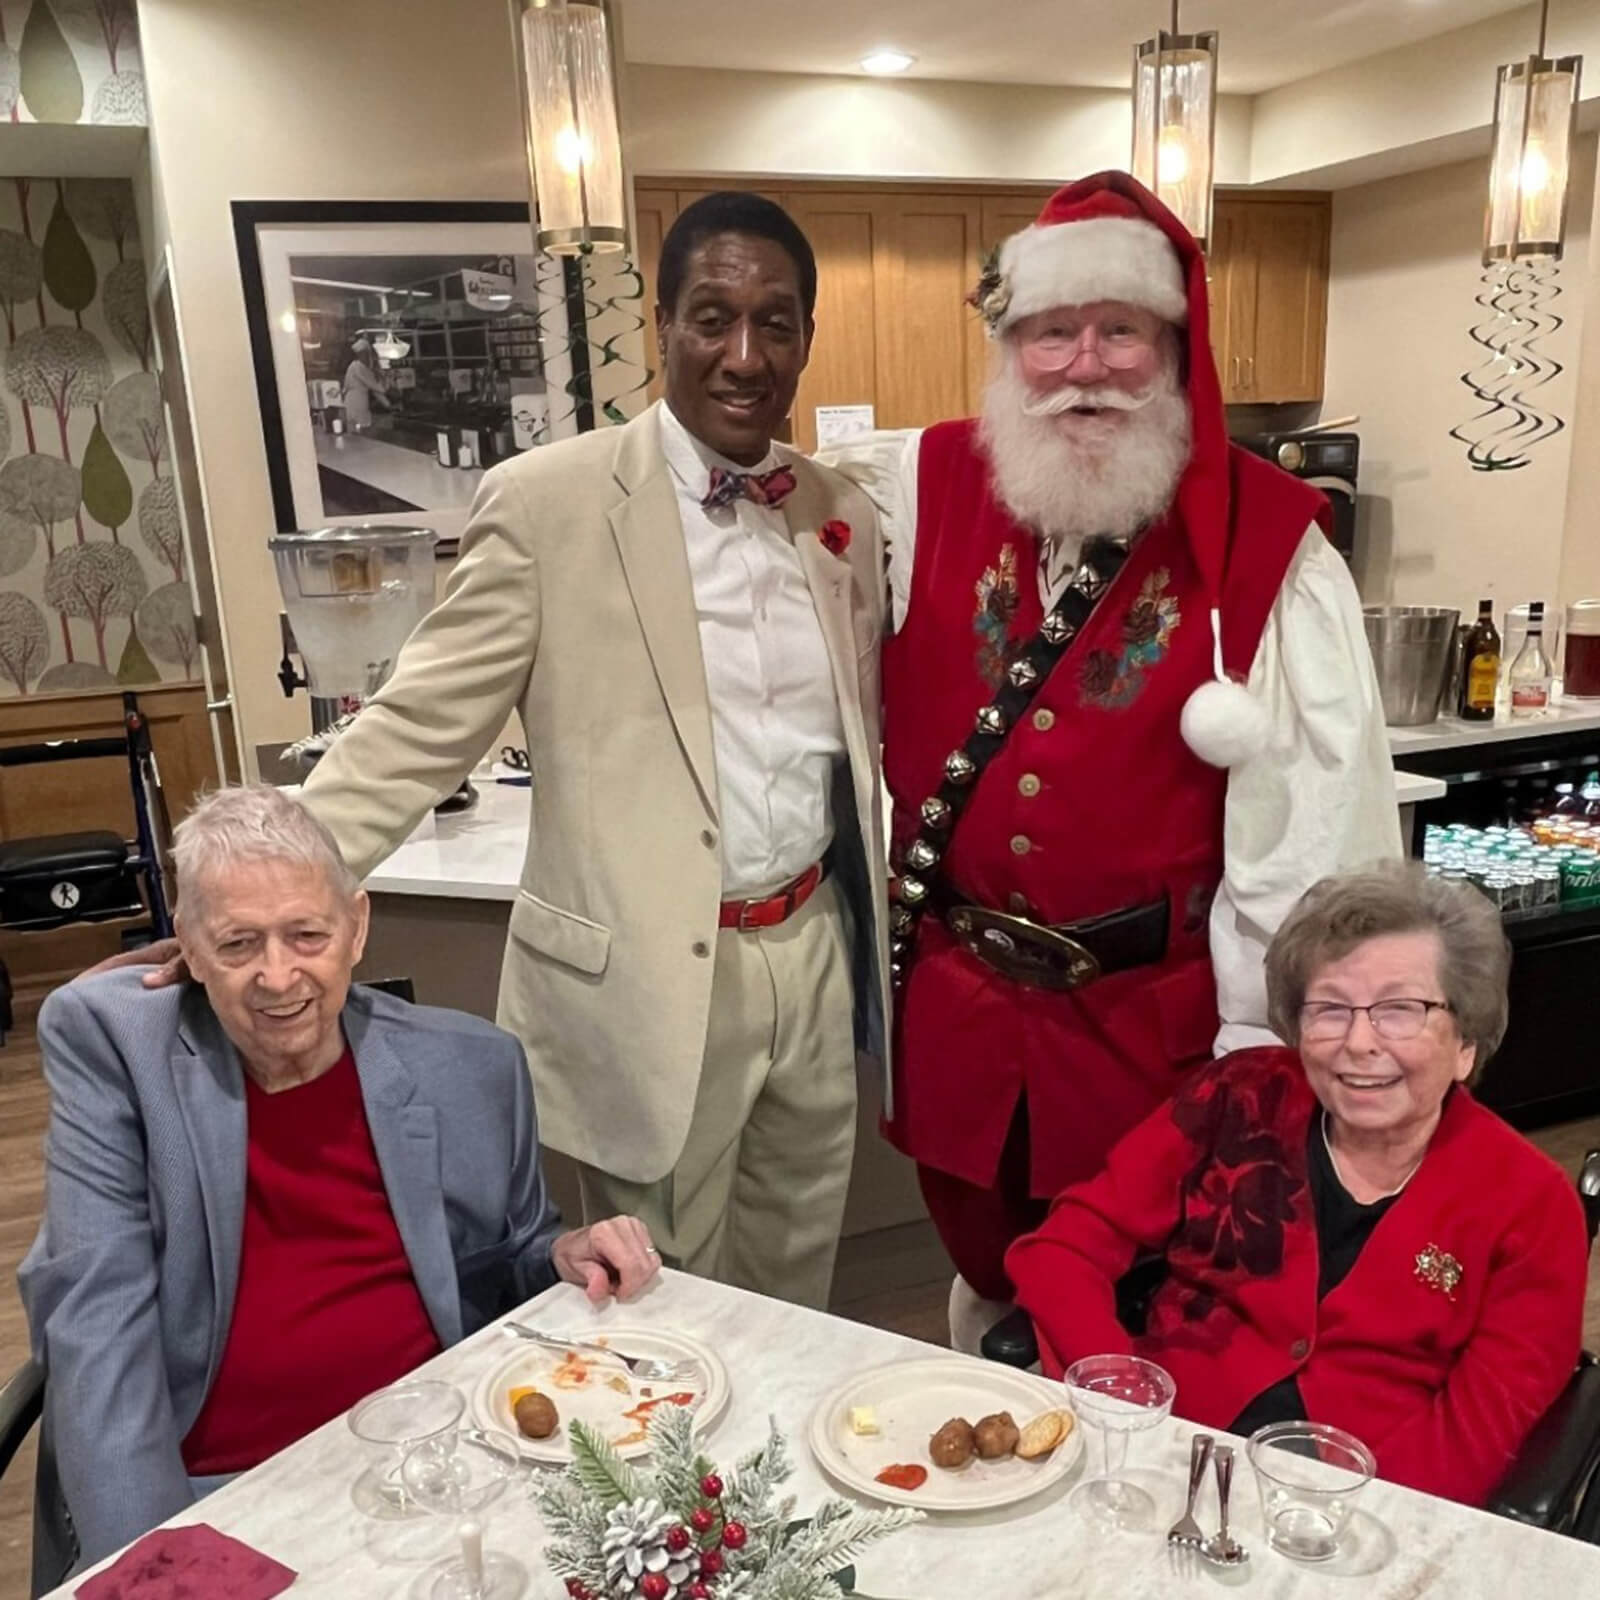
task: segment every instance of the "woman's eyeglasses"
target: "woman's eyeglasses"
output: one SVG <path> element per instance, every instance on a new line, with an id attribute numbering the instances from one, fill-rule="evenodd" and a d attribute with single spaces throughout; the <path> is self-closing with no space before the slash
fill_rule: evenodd
<path id="1" fill-rule="evenodd" d="M 1449 1003 L 1416 998 L 1397 998 L 1380 1001 L 1366 1007 L 1332 1002 L 1306 1002 L 1300 1007 L 1302 1037 L 1322 1041 L 1341 1040 L 1348 1034 L 1357 1013 L 1365 1013 L 1374 1029 L 1381 1037 L 1394 1041 L 1402 1041 L 1416 1038 L 1422 1033 L 1433 1010 L 1453 1011 Z"/>

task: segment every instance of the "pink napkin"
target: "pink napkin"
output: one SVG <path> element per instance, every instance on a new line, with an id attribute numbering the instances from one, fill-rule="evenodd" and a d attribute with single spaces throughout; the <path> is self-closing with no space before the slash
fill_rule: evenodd
<path id="1" fill-rule="evenodd" d="M 134 1542 L 111 1566 L 81 1584 L 75 1591 L 78 1600 L 224 1600 L 269 1600 L 295 1582 L 296 1572 L 204 1523 L 169 1529 L 158 1529 Z"/>

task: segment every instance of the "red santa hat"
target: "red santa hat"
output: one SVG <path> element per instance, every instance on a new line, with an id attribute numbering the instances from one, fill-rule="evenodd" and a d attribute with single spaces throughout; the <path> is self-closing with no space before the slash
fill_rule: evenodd
<path id="1" fill-rule="evenodd" d="M 1175 504 L 1208 599 L 1213 640 L 1213 678 L 1190 695 L 1181 716 L 1182 737 L 1201 758 L 1221 768 L 1239 764 L 1265 747 L 1271 730 L 1268 712 L 1228 671 L 1224 660 L 1220 603 L 1228 549 L 1230 482 L 1225 414 L 1210 340 L 1205 258 L 1196 240 L 1170 210 L 1126 172 L 1106 171 L 1065 186 L 1047 201 L 1034 225 L 1007 239 L 979 286 L 977 302 L 995 335 L 1030 315 L 1059 306 L 1114 300 L 1143 306 L 1184 330 L 1187 350 L 1186 379 L 1193 434 L 1191 454 L 1176 491 Z"/>

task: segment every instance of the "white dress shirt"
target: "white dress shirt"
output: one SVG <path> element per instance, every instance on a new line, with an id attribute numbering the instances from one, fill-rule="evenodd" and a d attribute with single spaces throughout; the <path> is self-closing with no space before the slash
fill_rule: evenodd
<path id="1" fill-rule="evenodd" d="M 1301 892 L 1323 876 L 1401 855 L 1393 766 L 1356 588 L 1345 563 L 1313 523 L 1295 552 L 1261 637 L 1246 685 L 1271 713 L 1272 737 L 1267 749 L 1228 772 L 1224 819 L 1224 876 L 1212 906 L 1209 934 L 1221 1022 L 1215 1053 L 1279 1042 L 1267 1024 L 1264 967 L 1265 948 Z M 888 545 L 891 626 L 901 626 L 909 604 L 917 515 L 917 477 L 921 430 L 882 431 L 819 454 L 818 459 L 856 481 L 877 505 Z M 1041 599 L 1048 608 L 1070 576 L 1071 564 L 1041 560 L 1038 575 Z"/>
<path id="2" fill-rule="evenodd" d="M 731 472 L 767 473 L 782 464 L 774 451 L 755 469 L 742 468 L 692 437 L 664 402 L 660 409 L 662 447 L 674 480 L 689 562 L 710 709 L 717 783 L 724 899 L 752 899 L 778 891 L 819 859 L 834 837 L 831 792 L 834 767 L 845 755 L 843 726 L 822 629 L 783 512 L 740 497 L 726 507 L 708 511 L 701 504 L 713 465 Z"/>

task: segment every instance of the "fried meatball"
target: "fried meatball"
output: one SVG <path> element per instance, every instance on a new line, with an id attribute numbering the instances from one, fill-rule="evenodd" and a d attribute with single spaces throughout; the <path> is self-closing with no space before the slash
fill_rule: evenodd
<path id="1" fill-rule="evenodd" d="M 930 1439 L 929 1454 L 934 1464 L 942 1468 L 953 1469 L 965 1465 L 975 1451 L 974 1430 L 971 1424 L 963 1418 L 953 1418 L 945 1423 Z"/>
<path id="2" fill-rule="evenodd" d="M 521 1396 L 514 1408 L 514 1416 L 519 1432 L 529 1439 L 541 1440 L 549 1437 L 556 1431 L 559 1421 L 557 1410 L 552 1401 L 542 1394 L 534 1393 Z"/>
<path id="3" fill-rule="evenodd" d="M 977 1453 L 982 1460 L 993 1460 L 1013 1455 L 1021 1434 L 1008 1410 L 981 1418 L 973 1430 Z"/>

